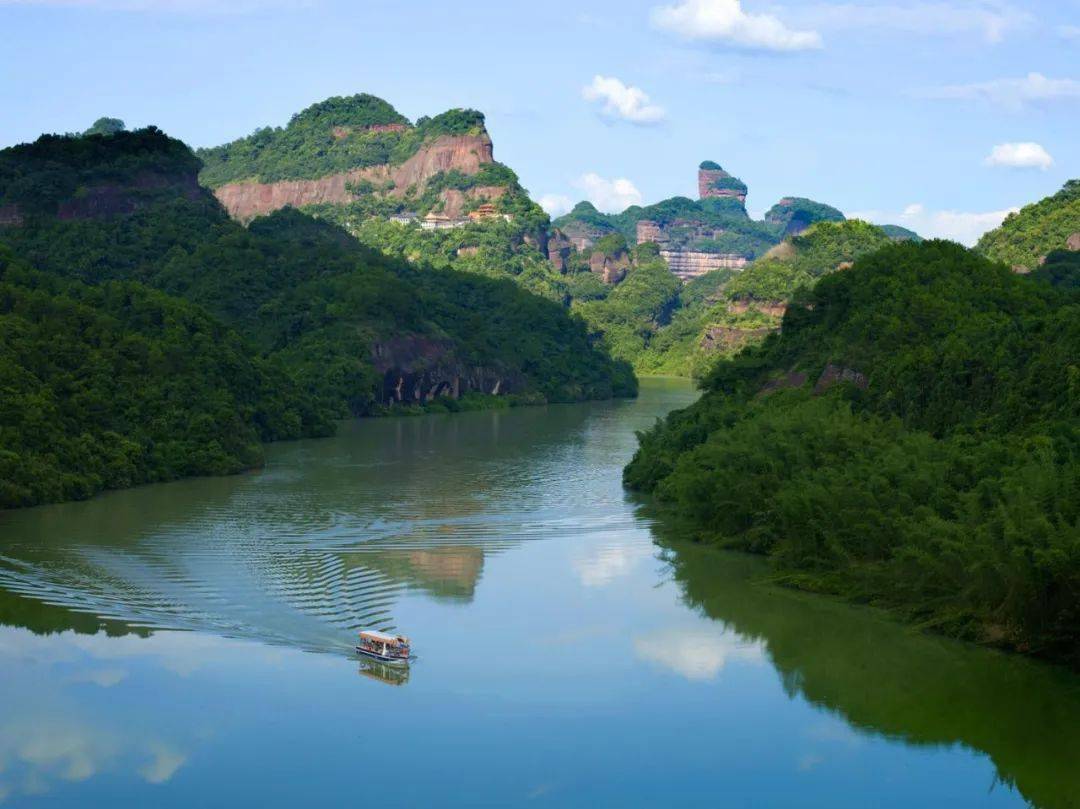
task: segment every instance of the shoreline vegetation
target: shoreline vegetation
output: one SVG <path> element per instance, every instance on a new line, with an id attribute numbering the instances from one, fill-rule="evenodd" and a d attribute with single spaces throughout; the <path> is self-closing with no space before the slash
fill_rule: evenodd
<path id="1" fill-rule="evenodd" d="M 852 269 L 832 274 L 795 296 L 781 333 L 715 367 L 703 381 L 703 398 L 639 435 L 640 448 L 623 475 L 628 488 L 650 494 L 692 523 L 699 541 L 769 556 L 780 583 L 891 609 L 912 623 L 950 636 L 1039 656 L 1075 667 L 1080 664 L 1080 367 L 1080 300 L 1061 278 L 1025 277 L 951 242 L 891 245 L 856 261 Z"/>
<path id="2" fill-rule="evenodd" d="M 338 226 L 287 208 L 242 227 L 196 179 L 199 162 L 186 145 L 151 127 L 84 136 L 43 136 L 35 142 L 0 151 L 0 452 L 0 509 L 91 497 L 100 491 L 194 476 L 229 474 L 259 466 L 264 442 L 328 435 L 339 417 L 381 415 L 390 407 L 447 411 L 505 405 L 635 396 L 637 383 L 629 364 L 614 361 L 564 305 L 536 296 L 510 281 L 404 262 L 364 246 Z"/>

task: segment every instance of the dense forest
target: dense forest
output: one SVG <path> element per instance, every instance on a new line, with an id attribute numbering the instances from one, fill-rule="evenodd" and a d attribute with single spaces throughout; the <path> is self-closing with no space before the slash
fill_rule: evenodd
<path id="1" fill-rule="evenodd" d="M 193 475 L 227 474 L 257 465 L 262 459 L 260 442 L 330 433 L 332 425 L 328 417 L 286 372 L 249 351 L 239 336 L 197 306 L 132 282 L 107 282 L 92 286 L 35 270 L 0 247 L 0 508 L 86 497 L 102 490 Z"/>
<path id="2" fill-rule="evenodd" d="M 701 377 L 717 360 L 734 355 L 745 346 L 760 341 L 780 327 L 783 306 L 802 288 L 812 286 L 821 276 L 845 268 L 856 259 L 894 241 L 879 227 L 857 220 L 836 222 L 825 220 L 784 241 L 742 271 L 716 270 L 683 284 L 671 276 L 652 244 L 637 247 L 634 265 L 623 282 L 591 300 L 573 305 L 592 327 L 599 330 L 613 356 L 632 362 L 638 373 Z"/>
<path id="3" fill-rule="evenodd" d="M 963 637 L 1080 664 L 1080 301 L 1072 289 L 1077 265 L 1070 262 L 1037 278 L 1022 277 L 951 242 L 892 244 L 859 259 L 849 271 L 829 274 L 796 296 L 779 334 L 714 367 L 703 382 L 703 399 L 640 436 L 641 447 L 624 474 L 627 486 L 651 493 L 693 521 L 700 539 L 771 556 L 780 582 L 894 608 L 921 625 Z"/>
<path id="4" fill-rule="evenodd" d="M 82 137 L 44 137 L 31 145 L 0 151 L 0 200 L 19 209 L 19 222 L 0 227 L 0 242 L 6 243 L 5 269 L 5 375 L 12 380 L 0 448 L 16 483 L 0 506 L 86 496 L 100 489 L 184 475 L 231 471 L 258 463 L 258 441 L 325 433 L 332 417 L 379 414 L 389 405 L 454 409 L 498 402 L 572 401 L 634 394 L 637 385 L 629 366 L 613 361 L 562 304 L 535 296 L 513 282 L 405 262 L 364 246 L 338 226 L 287 208 L 244 228 L 229 219 L 213 197 L 194 182 L 198 163 L 187 148 L 154 129 Z M 55 422 L 73 444 L 35 426 L 40 413 L 56 411 L 71 423 Z M 42 346 L 60 332 L 72 341 L 53 362 Z M 122 397 L 103 396 L 102 387 L 112 377 L 125 380 Z M 37 400 L 51 401 L 53 411 L 28 412 Z M 71 324 L 97 322 L 103 337 Z M 47 446 L 70 448 L 43 458 Z M 88 207 L 72 203 L 90 198 L 103 203 Z"/>

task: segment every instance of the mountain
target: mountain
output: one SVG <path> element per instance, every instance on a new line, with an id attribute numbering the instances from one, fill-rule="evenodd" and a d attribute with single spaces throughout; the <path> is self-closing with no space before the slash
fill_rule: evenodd
<path id="1" fill-rule="evenodd" d="M 779 228 L 784 236 L 797 235 L 816 223 L 824 221 L 844 222 L 845 216 L 836 208 L 804 198 L 790 197 L 781 200 L 765 213 L 764 221 Z"/>
<path id="2" fill-rule="evenodd" d="M 784 318 L 782 332 L 714 367 L 704 380 L 704 397 L 642 436 L 640 449 L 624 475 L 629 487 L 649 492 L 694 523 L 703 539 L 771 556 L 781 581 L 895 609 L 923 626 L 970 639 L 1080 664 L 1080 403 L 1080 298 L 1038 279 L 1023 277 L 951 242 L 889 244 L 796 294 Z"/>
<path id="3" fill-rule="evenodd" d="M 828 273 L 850 268 L 853 261 L 892 242 L 883 229 L 858 220 L 833 221 L 823 220 L 774 247 L 742 271 L 720 270 L 691 280 L 681 290 L 669 324 L 658 333 L 635 363 L 640 372 L 701 376 L 718 359 L 731 356 L 749 345 L 760 342 L 779 329 L 790 299 L 802 288 L 811 286 Z"/>
<path id="4" fill-rule="evenodd" d="M 578 250 L 586 249 L 599 238 L 611 232 L 619 232 L 631 243 L 655 242 L 659 245 L 669 266 L 689 277 L 727 266 L 738 269 L 764 253 L 787 236 L 795 235 L 819 221 L 843 221 L 844 215 L 833 207 L 804 198 L 788 197 L 773 206 L 762 221 L 752 220 L 745 209 L 748 186 L 712 161 L 704 161 L 699 165 L 697 179 L 698 199 L 675 197 L 647 206 L 632 206 L 619 214 L 602 214 L 588 202 L 579 203 L 571 212 L 553 221 L 553 226 L 568 238 Z"/>
<path id="5" fill-rule="evenodd" d="M 894 241 L 909 241 L 920 242 L 924 240 L 919 234 L 912 230 L 901 226 L 895 225 L 887 224 L 885 225 L 880 225 L 881 229 Z"/>
<path id="6" fill-rule="evenodd" d="M 493 214 L 521 215 L 534 207 L 512 171 L 494 160 L 492 142 L 480 111 L 456 109 L 411 123 L 387 102 L 368 94 L 330 98 L 295 114 L 285 127 L 259 129 L 248 137 L 217 147 L 196 152 L 204 164 L 200 177 L 234 218 L 244 222 L 286 207 L 332 206 L 350 208 L 353 214 L 407 214 L 423 216 L 433 212 L 449 220 L 461 219 L 487 203 L 493 206 Z"/>
<path id="7" fill-rule="evenodd" d="M 1000 227 L 984 235 L 977 244 L 977 250 L 992 259 L 1006 264 L 1018 272 L 1030 272 L 1038 267 L 1048 254 L 1056 250 L 1080 250 L 1080 180 L 1071 180 L 1055 195 L 1027 206 L 1017 213 L 1010 214 Z"/>
<path id="8" fill-rule="evenodd" d="M 99 290 L 130 287 L 147 300 L 146 308 L 171 306 L 213 337 L 212 341 L 227 347 L 256 370 L 235 375 L 251 385 L 248 399 L 223 391 L 210 396 L 223 408 L 219 424 L 247 423 L 248 430 L 234 430 L 240 445 L 219 465 L 172 463 L 160 477 L 226 470 L 258 461 L 250 435 L 264 440 L 325 432 L 330 416 L 373 415 L 400 408 L 452 409 L 515 402 L 568 401 L 634 394 L 636 383 L 628 366 L 613 362 L 561 303 L 543 300 L 511 282 L 405 262 L 365 246 L 336 225 L 288 208 L 244 226 L 231 219 L 217 199 L 197 182 L 198 160 L 184 144 L 150 128 L 86 136 L 44 136 L 34 143 L 0 150 L 0 240 L 45 279 L 34 288 L 61 314 L 71 297 L 111 325 L 116 316 Z M 154 407 L 160 369 L 173 367 L 151 350 L 151 360 L 130 368 L 129 399 L 93 404 L 83 430 L 115 432 L 117 406 L 132 414 Z M 100 364 L 82 369 L 35 367 L 30 351 L 15 355 L 9 373 L 38 378 L 27 390 L 53 386 L 95 386 Z M 199 427 L 200 403 L 178 398 L 174 438 L 213 459 L 217 432 Z M 122 484 L 126 477 L 112 477 L 80 489 L 55 488 L 54 470 L 42 466 L 33 498 L 57 499 Z M 273 406 L 289 413 L 286 430 L 259 412 L 276 412 L 257 398 L 265 388 L 284 399 Z M 0 448 L 31 464 L 17 435 L 3 432 Z M 140 340 L 162 342 L 168 352 L 175 335 L 152 332 Z M 40 329 L 47 335 L 63 314 L 49 315 Z M 181 373 L 175 382 L 205 392 Z M 115 327 L 120 342 L 130 329 L 122 322 Z M 258 371 L 276 382 L 249 382 Z M 87 444 L 89 455 L 107 451 Z"/>

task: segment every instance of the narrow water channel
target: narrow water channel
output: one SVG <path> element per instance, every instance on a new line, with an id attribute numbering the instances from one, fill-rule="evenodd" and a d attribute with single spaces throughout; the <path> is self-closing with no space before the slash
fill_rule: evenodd
<path id="1" fill-rule="evenodd" d="M 623 492 L 619 476 L 635 445 L 634 432 L 696 395 L 685 382 L 650 380 L 638 400 L 350 423 L 333 439 L 273 446 L 267 469 L 248 475 L 139 488 L 84 502 L 0 514 L 0 802 L 20 806 L 278 806 L 370 802 L 388 806 L 565 806 L 1080 807 L 1080 677 L 1051 667 L 919 634 L 875 612 L 770 587 L 762 561 L 686 544 L 678 528 Z M 407 633 L 419 658 L 405 671 L 357 661 L 350 644 L 362 626 Z"/>

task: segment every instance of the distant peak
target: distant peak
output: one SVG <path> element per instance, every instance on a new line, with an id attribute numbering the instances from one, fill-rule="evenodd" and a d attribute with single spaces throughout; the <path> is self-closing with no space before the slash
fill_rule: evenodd
<path id="1" fill-rule="evenodd" d="M 314 104 L 294 115 L 290 121 L 289 126 L 319 125 L 327 128 L 340 127 L 366 127 L 392 125 L 411 125 L 408 119 L 397 111 L 389 102 L 370 94 L 363 93 L 350 96 L 336 96 Z"/>

